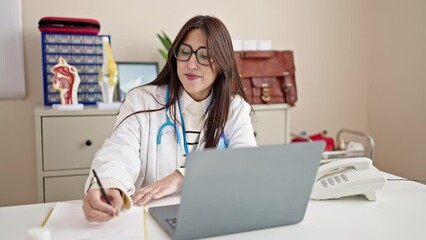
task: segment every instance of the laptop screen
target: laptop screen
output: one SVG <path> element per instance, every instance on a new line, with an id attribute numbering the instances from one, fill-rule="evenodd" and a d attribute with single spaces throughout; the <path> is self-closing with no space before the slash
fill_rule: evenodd
<path id="1" fill-rule="evenodd" d="M 297 223 L 303 219 L 324 147 L 324 143 L 320 142 L 313 143 L 302 143 L 234 149 L 218 150 L 207 150 L 189 154 L 186 166 L 186 171 L 179 210 L 174 206 L 151 208 L 150 211 L 154 218 L 162 225 L 169 225 L 169 230 L 173 237 L 173 231 L 170 226 L 171 219 L 177 216 L 175 239 L 189 239 L 207 237 L 285 225 Z"/>

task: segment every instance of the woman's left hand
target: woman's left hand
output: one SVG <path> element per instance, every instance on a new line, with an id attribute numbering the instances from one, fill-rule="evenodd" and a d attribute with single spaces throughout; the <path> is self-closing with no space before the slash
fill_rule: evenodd
<path id="1" fill-rule="evenodd" d="M 176 170 L 175 172 L 158 181 L 140 189 L 136 191 L 132 197 L 133 203 L 138 206 L 144 205 L 153 199 L 158 199 L 171 194 L 175 193 L 179 191 L 181 187 L 183 178 L 182 174 Z"/>

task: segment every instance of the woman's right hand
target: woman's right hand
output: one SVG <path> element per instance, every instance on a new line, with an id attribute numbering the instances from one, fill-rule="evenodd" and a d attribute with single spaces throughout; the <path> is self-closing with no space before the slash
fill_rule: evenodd
<path id="1" fill-rule="evenodd" d="M 91 188 L 87 193 L 83 200 L 83 208 L 86 219 L 90 222 L 103 222 L 108 221 L 114 217 L 118 215 L 123 205 L 123 199 L 120 190 L 113 188 L 109 189 L 105 189 L 107 195 L 112 205 L 113 206 L 109 205 L 106 201 L 102 196 L 100 189 Z"/>

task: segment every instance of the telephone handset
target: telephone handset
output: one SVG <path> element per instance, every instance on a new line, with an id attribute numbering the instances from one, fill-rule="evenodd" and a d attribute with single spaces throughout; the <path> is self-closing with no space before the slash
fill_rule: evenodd
<path id="1" fill-rule="evenodd" d="M 324 164 L 319 167 L 315 182 L 311 196 L 312 199 L 329 199 L 338 198 L 355 195 L 365 195 L 368 200 L 373 201 L 377 199 L 375 191 L 382 189 L 386 180 L 385 175 L 372 165 L 371 159 L 364 157 L 354 158 L 336 159 L 331 162 Z"/>

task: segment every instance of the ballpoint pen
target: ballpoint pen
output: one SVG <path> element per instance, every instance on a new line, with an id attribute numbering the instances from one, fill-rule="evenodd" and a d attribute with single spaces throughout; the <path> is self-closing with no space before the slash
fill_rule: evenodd
<path id="1" fill-rule="evenodd" d="M 92 171 L 94 175 L 96 181 L 100 189 L 101 193 L 103 197 L 107 203 L 108 204 L 111 206 L 113 206 L 109 198 L 104 189 L 96 172 L 93 168 Z M 114 213 L 114 217 L 117 217 L 117 215 L 118 214 Z"/>

